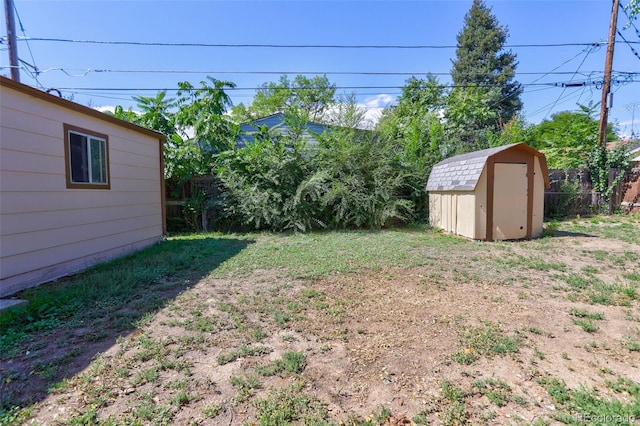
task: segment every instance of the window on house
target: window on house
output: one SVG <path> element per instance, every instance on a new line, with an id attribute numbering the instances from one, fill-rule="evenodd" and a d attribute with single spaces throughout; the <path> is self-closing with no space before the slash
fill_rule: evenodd
<path id="1" fill-rule="evenodd" d="M 108 155 L 108 136 L 64 124 L 65 138 L 65 149 L 67 180 L 67 188 L 85 188 L 110 189 Z"/>

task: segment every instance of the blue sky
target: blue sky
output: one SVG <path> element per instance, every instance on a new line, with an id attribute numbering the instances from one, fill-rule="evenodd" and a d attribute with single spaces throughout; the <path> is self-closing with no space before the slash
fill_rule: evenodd
<path id="1" fill-rule="evenodd" d="M 18 35 L 32 38 L 163 43 L 314 45 L 454 46 L 472 0 L 424 1 L 139 1 L 127 0 L 93 1 L 14 0 L 19 17 L 16 21 Z M 275 48 L 140 46 L 19 40 L 19 58 L 39 69 L 37 76 L 28 64 L 21 73 L 21 82 L 41 88 L 56 88 L 79 103 L 96 107 L 117 105 L 132 106 L 132 95 L 156 95 L 154 89 L 175 89 L 179 81 L 188 80 L 195 84 L 210 74 L 216 79 L 233 81 L 239 89 L 228 92 L 234 103 L 250 103 L 256 86 L 268 81 L 276 81 L 282 73 L 324 72 L 340 93 L 355 93 L 359 102 L 373 115 L 394 100 L 410 74 L 422 77 L 427 73 L 437 73 L 441 82 L 447 84 L 455 49 Z M 607 42 L 612 0 L 486 0 L 499 22 L 509 28 L 508 44 L 519 60 L 517 80 L 524 84 L 524 118 L 531 123 L 538 123 L 555 112 L 576 109 L 576 103 L 599 102 L 606 47 L 568 46 L 518 47 L 514 46 Z M 617 72 L 635 72 L 634 81 L 613 85 L 614 103 L 609 115 L 621 134 L 630 135 L 633 117 L 637 135 L 640 131 L 640 59 L 633 51 L 640 52 L 640 32 L 633 28 L 623 29 L 628 20 L 624 13 L 619 13 L 618 27 L 630 46 L 617 36 L 613 68 Z M 7 46 L 0 45 L 0 74 L 9 76 Z M 562 83 L 587 83 L 582 87 L 562 88 Z M 2 18 L 0 35 L 6 35 L 5 22 Z M 96 72 L 87 70 L 110 70 L 123 72 Z M 357 73 L 391 73 L 380 75 L 365 75 Z"/>

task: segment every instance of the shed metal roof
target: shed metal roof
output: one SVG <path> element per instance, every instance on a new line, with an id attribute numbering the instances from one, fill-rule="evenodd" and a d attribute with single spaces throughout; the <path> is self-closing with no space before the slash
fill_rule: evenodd
<path id="1" fill-rule="evenodd" d="M 428 179 L 426 191 L 474 191 L 488 158 L 498 153 L 512 148 L 519 145 L 527 146 L 522 143 L 516 143 L 454 156 L 444 160 L 434 166 Z"/>

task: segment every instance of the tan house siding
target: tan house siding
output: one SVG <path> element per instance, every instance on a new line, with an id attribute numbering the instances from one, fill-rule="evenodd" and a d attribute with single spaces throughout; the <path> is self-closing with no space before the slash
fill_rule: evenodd
<path id="1" fill-rule="evenodd" d="M 158 241 L 164 233 L 162 162 L 161 154 L 162 140 L 159 134 L 125 123 L 93 110 L 37 91 L 2 78 L 0 96 L 0 296 L 5 296 L 26 288 L 78 271 L 96 263 L 127 253 Z M 64 124 L 108 136 L 109 189 L 66 188 Z"/>

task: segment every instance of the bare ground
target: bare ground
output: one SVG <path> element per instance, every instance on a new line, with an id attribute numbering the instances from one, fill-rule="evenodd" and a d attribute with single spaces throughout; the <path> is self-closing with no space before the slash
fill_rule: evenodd
<path id="1" fill-rule="evenodd" d="M 639 272 L 640 246 L 618 240 L 565 231 L 546 242 L 496 243 L 473 254 L 425 254 L 432 260 L 414 268 L 389 267 L 310 280 L 283 278 L 277 271 L 263 270 L 238 279 L 204 278 L 144 321 L 132 334 L 89 342 L 81 337 L 96 331 L 89 328 L 74 330 L 79 339 L 56 347 L 57 335 L 44 336 L 38 355 L 40 361 L 68 355 L 70 348 L 78 348 L 66 365 L 69 379 L 43 395 L 36 374 L 10 390 L 35 396 L 29 424 L 51 425 L 85 417 L 86 423 L 132 424 L 135 419 L 142 424 L 257 424 L 262 411 L 260 401 L 278 400 L 276 390 L 289 390 L 289 395 L 304 395 L 317 402 L 327 420 L 337 423 L 363 423 L 411 424 L 411 419 L 424 424 L 553 424 L 560 407 L 550 394 L 545 379 L 558 379 L 571 389 L 597 389 L 600 397 L 624 401 L 632 396 L 613 392 L 607 384 L 620 378 L 640 381 L 640 352 L 629 348 L 629 340 L 640 338 L 640 305 L 637 297 L 618 292 L 608 293 L 609 303 L 594 304 L 591 290 L 573 287 L 561 278 L 574 274 L 596 277 L 609 286 L 624 282 L 622 275 Z M 496 340 L 505 337 L 517 342 L 515 351 L 483 353 L 464 336 L 492 329 Z M 306 363 L 297 373 L 257 374 L 256 366 L 267 366 L 292 351 L 303 352 Z M 28 353 L 0 365 L 1 369 L 19 371 L 33 369 Z M 577 324 L 575 312 L 598 313 L 602 319 L 592 321 L 596 330 L 587 331 Z M 462 410 L 446 392 L 449 385 L 463 391 Z M 454 354 L 469 356 L 471 363 L 460 362 Z M 490 391 L 505 397 L 504 402 L 490 397 Z M 90 363 L 82 357 L 98 353 Z M 75 366 L 90 365 L 80 372 Z"/>

